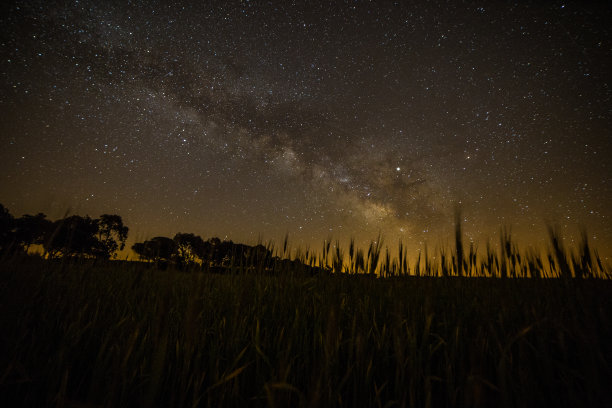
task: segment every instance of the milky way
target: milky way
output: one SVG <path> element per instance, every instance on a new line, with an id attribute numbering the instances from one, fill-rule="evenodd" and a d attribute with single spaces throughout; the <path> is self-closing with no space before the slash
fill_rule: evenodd
<path id="1" fill-rule="evenodd" d="M 452 225 L 454 208 L 461 207 L 467 236 L 476 241 L 495 239 L 501 225 L 510 226 L 523 244 L 544 245 L 546 221 L 557 223 L 569 240 L 585 226 L 595 246 L 612 256 L 611 32 L 612 11 L 608 5 L 550 2 L 541 5 L 482 2 L 328 2 L 135 2 L 86 0 L 73 2 L 33 1 L 4 3 L 0 20 L 1 43 L 0 200 L 14 215 L 41 211 L 56 219 L 68 211 L 95 216 L 107 212 L 120 214 L 131 229 L 131 240 L 186 231 L 245 242 L 282 238 L 286 232 L 296 245 L 317 245 L 327 238 L 369 240 L 381 233 L 389 244 L 401 238 L 412 248 L 445 244 Z"/>

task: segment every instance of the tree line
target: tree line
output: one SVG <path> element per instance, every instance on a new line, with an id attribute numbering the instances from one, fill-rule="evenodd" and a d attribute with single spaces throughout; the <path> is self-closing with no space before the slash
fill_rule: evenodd
<path id="1" fill-rule="evenodd" d="M 216 237 L 204 240 L 199 236 L 192 233 L 178 233 L 172 238 L 159 236 L 143 242 L 135 243 L 131 248 L 139 257 L 143 261 L 156 262 L 160 264 L 172 263 L 179 266 L 192 265 L 201 265 L 206 268 L 216 267 L 221 268 L 240 268 L 257 267 L 265 269 L 269 268 L 275 260 L 271 250 L 260 244 L 253 246 L 235 243 L 231 241 L 222 241 Z"/>
<path id="2" fill-rule="evenodd" d="M 26 253 L 33 245 L 41 245 L 46 258 L 90 258 L 115 259 L 119 251 L 125 248 L 129 228 L 123 224 L 122 216 L 110 214 L 104 214 L 97 218 L 86 216 L 72 215 L 53 221 L 49 220 L 45 214 L 27 215 L 16 218 L 0 203 L 0 255 Z M 141 261 L 152 262 L 162 265 L 173 264 L 179 266 L 200 265 L 206 268 L 252 268 L 269 269 L 278 259 L 274 257 L 271 250 L 262 245 L 251 246 L 213 238 L 206 240 L 192 233 L 178 233 L 172 238 L 161 236 L 133 244 L 131 248 Z"/>
<path id="3" fill-rule="evenodd" d="M 26 253 L 34 245 L 41 245 L 46 256 L 51 258 L 68 257 L 84 257 L 110 259 L 116 257 L 118 252 L 124 249 L 129 229 L 123 223 L 121 216 L 112 214 L 104 214 L 94 219 L 87 216 L 71 215 L 55 221 L 49 220 L 43 212 L 32 216 L 28 214 L 16 218 L 0 203 L 0 254 Z"/>

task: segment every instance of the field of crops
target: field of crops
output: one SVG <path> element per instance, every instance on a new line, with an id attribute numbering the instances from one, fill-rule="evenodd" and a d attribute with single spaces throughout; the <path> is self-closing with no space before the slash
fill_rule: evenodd
<path id="1" fill-rule="evenodd" d="M 226 274 L 162 270 L 148 264 L 82 261 L 48 262 L 39 258 L 21 257 L 0 262 L 0 406 L 112 407 L 263 406 L 279 407 L 322 406 L 413 406 L 418 407 L 471 406 L 611 406 L 612 398 L 608 388 L 612 377 L 612 281 L 602 279 L 545 279 L 441 277 L 398 277 L 383 279 L 343 274 L 302 275 L 288 271 L 277 274 Z"/>

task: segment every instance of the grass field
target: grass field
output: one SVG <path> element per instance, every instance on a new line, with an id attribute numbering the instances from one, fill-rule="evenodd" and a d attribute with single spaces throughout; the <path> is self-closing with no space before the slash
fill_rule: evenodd
<path id="1" fill-rule="evenodd" d="M 51 262 L 34 257 L 18 257 L 0 262 L 0 406 L 115 407 L 268 406 L 272 407 L 361 406 L 468 407 L 515 406 L 596 407 L 612 405 L 609 386 L 612 375 L 612 281 L 605 279 L 516 279 L 449 277 L 398 277 L 383 279 L 345 274 L 306 276 L 288 271 L 274 275 L 253 273 L 240 275 L 162 270 L 148 264 L 85 261 Z"/>

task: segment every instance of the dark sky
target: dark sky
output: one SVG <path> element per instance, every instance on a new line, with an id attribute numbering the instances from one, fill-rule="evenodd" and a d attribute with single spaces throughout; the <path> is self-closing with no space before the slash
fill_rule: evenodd
<path id="1" fill-rule="evenodd" d="M 545 221 L 556 222 L 567 237 L 576 236 L 581 225 L 587 228 L 593 244 L 607 257 L 612 256 L 612 63 L 611 7 L 604 2 L 494 2 L 242 1 L 140 2 L 91 0 L 2 2 L 0 21 L 0 200 L 15 216 L 42 211 L 54 220 L 69 211 L 84 214 L 118 213 L 131 229 L 131 240 L 189 232 L 253 243 L 260 237 L 279 241 L 287 232 L 293 244 L 317 247 L 328 237 L 365 242 L 381 232 L 390 245 L 402 237 L 412 250 L 423 245 L 445 245 L 452 240 L 453 207 L 462 206 L 467 236 L 483 244 L 488 237 L 497 243 L 499 227 L 508 225 L 522 245 L 544 246 Z"/>

